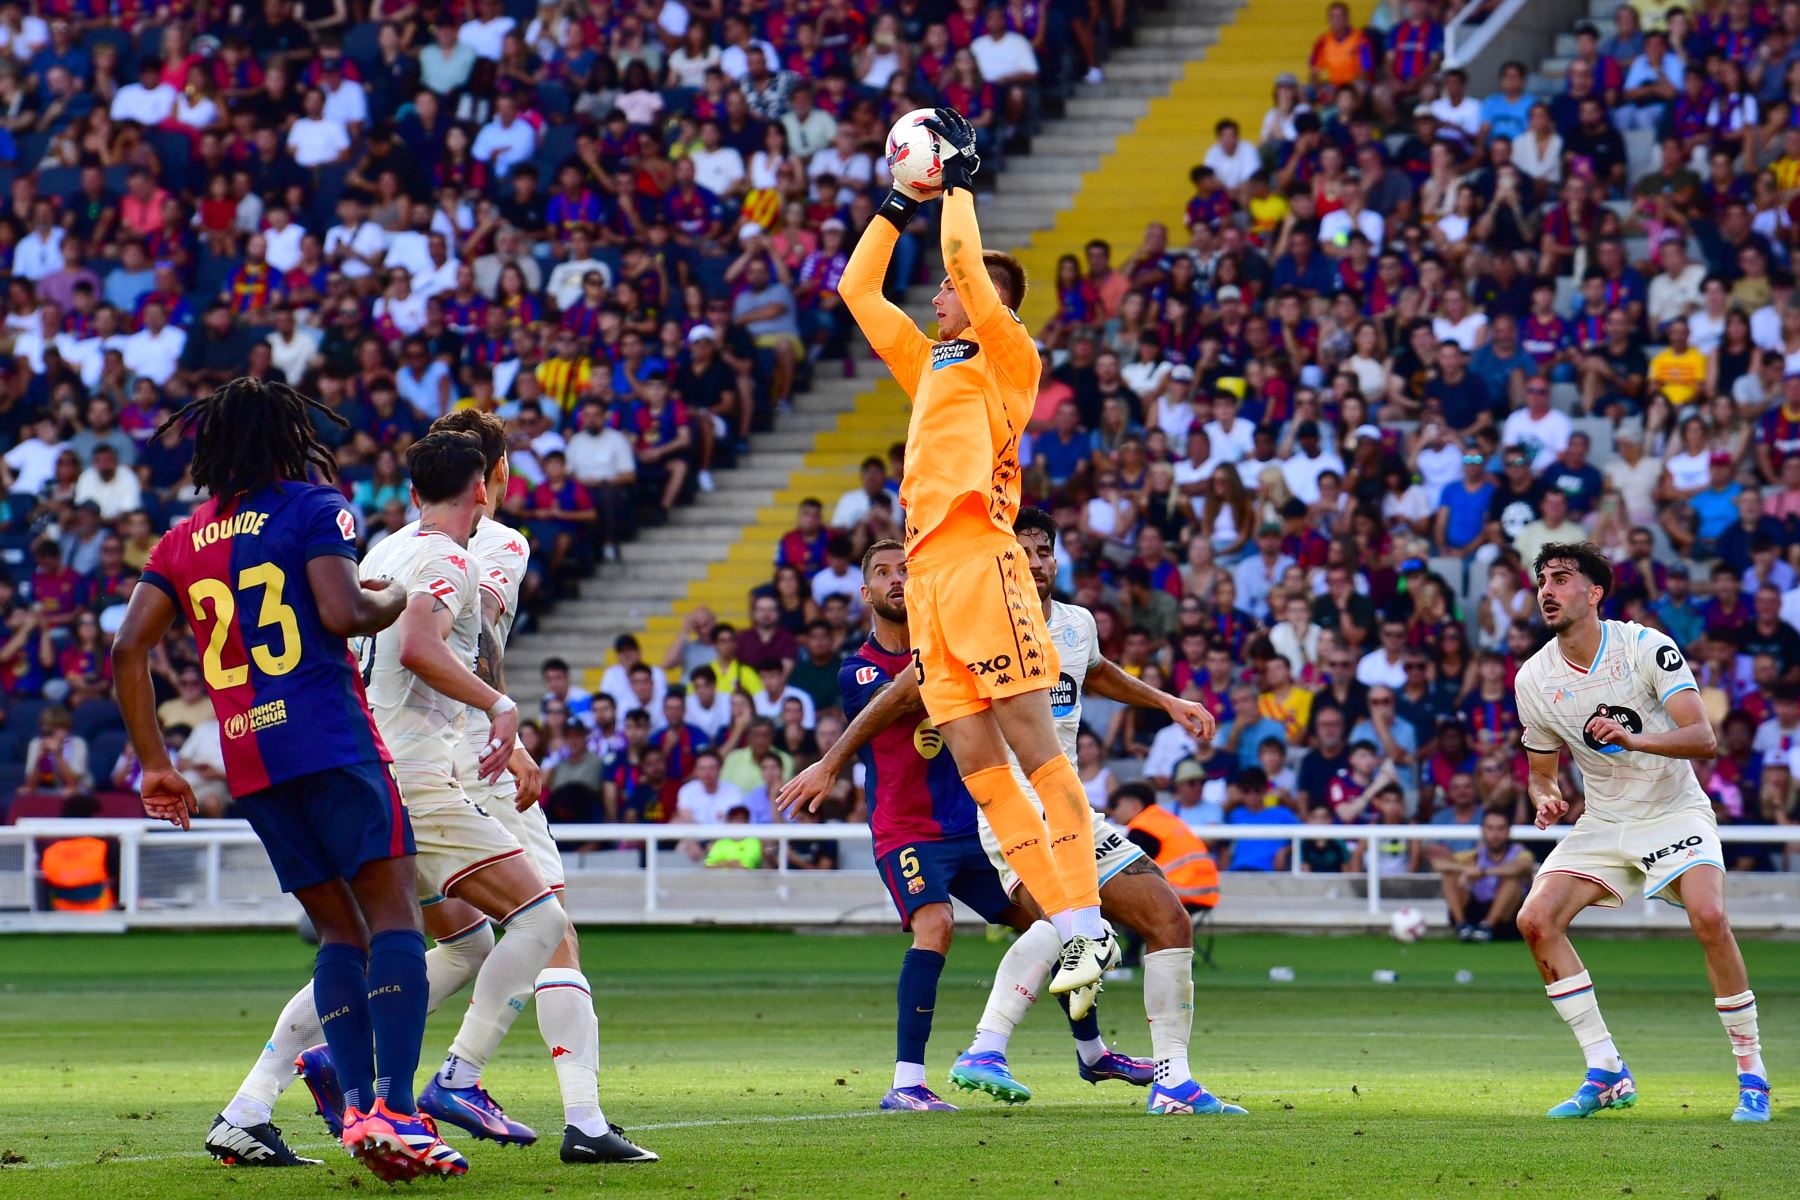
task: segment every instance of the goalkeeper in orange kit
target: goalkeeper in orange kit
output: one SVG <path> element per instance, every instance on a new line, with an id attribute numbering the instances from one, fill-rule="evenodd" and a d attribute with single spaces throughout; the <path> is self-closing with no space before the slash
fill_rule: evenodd
<path id="1" fill-rule="evenodd" d="M 1100 915 L 1090 809 L 1080 779 L 1060 748 L 1048 700 L 1061 668 L 1012 528 L 1020 503 L 1019 439 L 1034 406 L 1041 368 L 1035 342 L 1015 314 L 1026 290 L 1024 271 L 1012 256 L 982 249 L 970 179 L 979 167 L 974 130 L 956 110 L 940 107 L 926 124 L 943 146 L 941 243 L 946 273 L 934 300 L 940 340 L 931 341 L 880 290 L 897 239 L 921 205 L 896 187 L 866 228 L 842 276 L 838 291 L 870 343 L 912 399 L 902 490 L 908 577 L 904 590 L 921 698 L 1000 843 L 1006 860 L 1054 924 L 1065 946 L 1050 991 L 1075 992 L 1070 1005 L 1084 1012 L 1117 948 Z M 1045 807 L 1040 815 L 1011 774 L 1006 753 L 1009 744 Z"/>

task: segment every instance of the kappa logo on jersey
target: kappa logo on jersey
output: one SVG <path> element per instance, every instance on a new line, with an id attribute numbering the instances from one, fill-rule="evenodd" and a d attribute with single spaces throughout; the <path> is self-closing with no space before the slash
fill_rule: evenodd
<path id="1" fill-rule="evenodd" d="M 1077 700 L 1077 691 L 1075 682 L 1069 674 L 1063 672 L 1050 690 L 1050 700 L 1053 716 L 1058 718 L 1070 715 L 1074 710 Z"/>
<path id="2" fill-rule="evenodd" d="M 1599 704 L 1592 716 L 1608 718 L 1616 722 L 1632 734 L 1644 732 L 1641 717 L 1633 710 L 1624 706 Z M 1588 748 L 1600 753 L 1615 754 L 1623 751 L 1625 747 L 1615 744 L 1602 744 L 1593 737 L 1584 726 L 1583 739 Z"/>
<path id="3" fill-rule="evenodd" d="M 446 561 L 460 570 L 467 570 L 467 560 L 459 556 L 451 555 L 446 557 Z"/>
<path id="4" fill-rule="evenodd" d="M 512 540 L 505 544 L 505 549 L 510 552 L 517 555 L 522 555 L 526 552 L 524 547 L 518 540 Z"/>
<path id="5" fill-rule="evenodd" d="M 1697 852 L 1696 848 L 1703 844 L 1703 838 L 1695 835 L 1676 842 L 1653 853 L 1641 857 L 1642 866 L 1647 870 L 1660 860 L 1679 853 L 1684 850 L 1688 851 L 1687 857 L 1694 857 Z"/>
<path id="6" fill-rule="evenodd" d="M 336 516 L 336 523 L 344 540 L 352 542 L 356 540 L 356 529 L 354 517 L 347 509 L 339 509 Z"/>
<path id="7" fill-rule="evenodd" d="M 932 350 L 932 370 L 937 371 L 956 364 L 972 360 L 978 355 L 980 347 L 978 343 L 969 340 L 958 339 L 935 343 Z"/>
<path id="8" fill-rule="evenodd" d="M 857 685 L 865 686 L 875 681 L 880 675 L 880 669 L 872 665 L 859 668 L 856 672 L 854 678 Z"/>
<path id="9" fill-rule="evenodd" d="M 1658 649 L 1656 656 L 1656 664 L 1662 671 L 1669 672 L 1677 670 L 1683 665 L 1683 659 L 1678 649 L 1672 644 L 1667 644 Z"/>

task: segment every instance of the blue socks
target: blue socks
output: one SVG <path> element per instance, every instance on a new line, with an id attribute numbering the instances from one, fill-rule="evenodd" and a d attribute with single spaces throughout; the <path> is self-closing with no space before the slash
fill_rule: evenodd
<path id="1" fill-rule="evenodd" d="M 1091 1042 L 1100 1040 L 1100 1033 L 1096 1007 L 1091 1007 L 1088 1013 L 1079 1020 L 1070 1020 L 1071 1031 L 1078 1042 Z M 1069 1007 L 1069 999 L 1067 994 L 1059 994 L 1057 998 L 1066 1015 Z"/>
<path id="2" fill-rule="evenodd" d="M 931 1029 L 939 979 L 945 963 L 944 956 L 932 951 L 913 948 L 906 951 L 898 983 L 897 1063 L 922 1064 Z"/>
<path id="3" fill-rule="evenodd" d="M 314 1001 L 344 1094 L 346 1106 L 360 1111 L 373 1102 L 375 1066 L 368 994 L 367 962 L 361 949 L 346 943 L 326 943 L 317 950 L 314 971 Z"/>
<path id="4" fill-rule="evenodd" d="M 367 1014 L 379 1074 L 374 1080 L 375 1093 L 396 1113 L 410 1114 L 415 1111 L 414 1082 L 426 1022 L 429 985 L 425 959 L 426 947 L 423 935 L 416 930 L 398 929 L 381 932 L 371 938 L 367 978 Z"/>

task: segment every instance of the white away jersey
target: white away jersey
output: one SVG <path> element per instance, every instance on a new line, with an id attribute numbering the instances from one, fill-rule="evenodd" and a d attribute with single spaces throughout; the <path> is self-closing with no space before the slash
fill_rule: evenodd
<path id="1" fill-rule="evenodd" d="M 465 725 L 466 706 L 431 689 L 401 665 L 398 634 L 392 629 L 358 640 L 356 648 L 377 725 L 398 766 L 414 764 L 454 774 L 455 750 Z M 426 593 L 439 599 L 455 616 L 448 643 L 459 659 L 473 666 L 480 623 L 474 555 L 443 532 L 420 530 L 415 522 L 381 541 L 363 560 L 358 572 L 362 579 L 393 578 L 404 585 L 409 597 Z"/>
<path id="2" fill-rule="evenodd" d="M 1696 685 L 1691 669 L 1671 637 L 1633 622 L 1601 621 L 1601 645 L 1595 660 L 1586 670 L 1567 661 L 1554 638 L 1522 666 L 1516 679 L 1516 700 L 1526 749 L 1551 754 L 1567 744 L 1583 779 L 1587 818 L 1610 822 L 1660 818 L 1689 808 L 1711 812 L 1708 799 L 1687 760 L 1601 747 L 1586 736 L 1585 725 L 1595 714 L 1607 715 L 1633 732 L 1662 733 L 1677 727 L 1664 706 L 1669 698 Z"/>
<path id="3" fill-rule="evenodd" d="M 1091 665 L 1101 659 L 1096 623 L 1089 610 L 1052 599 L 1048 624 L 1049 637 L 1057 649 L 1061 664 L 1061 673 L 1050 693 L 1052 713 L 1062 751 L 1072 763 L 1076 760 L 1077 738 L 1081 723 L 1081 697 L 1086 675 Z M 1009 746 L 1008 755 L 1016 775 L 1023 777 L 1018 763 Z"/>
<path id="4" fill-rule="evenodd" d="M 474 556 L 479 590 L 497 599 L 501 608 L 497 623 L 497 631 L 502 648 L 506 644 L 516 617 L 520 591 L 529 561 L 529 547 L 524 535 L 503 523 L 484 516 L 471 539 L 469 548 Z M 470 708 L 468 712 L 464 742 L 478 757 L 485 748 L 491 726 L 485 712 Z"/>

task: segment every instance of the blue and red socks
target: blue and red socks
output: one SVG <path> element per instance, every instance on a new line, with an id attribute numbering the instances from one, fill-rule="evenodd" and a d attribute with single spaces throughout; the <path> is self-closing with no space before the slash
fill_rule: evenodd
<path id="1" fill-rule="evenodd" d="M 380 932 L 371 937 L 367 977 L 367 1013 L 377 1074 L 374 1080 L 374 1093 L 396 1113 L 410 1114 L 415 1111 L 414 1082 L 426 1021 L 429 990 L 424 935 L 413 929 L 397 929 Z M 335 1060 L 338 1048 L 332 1043 Z"/>

